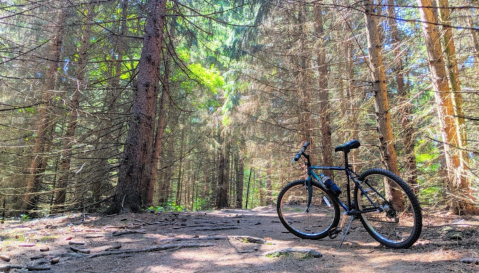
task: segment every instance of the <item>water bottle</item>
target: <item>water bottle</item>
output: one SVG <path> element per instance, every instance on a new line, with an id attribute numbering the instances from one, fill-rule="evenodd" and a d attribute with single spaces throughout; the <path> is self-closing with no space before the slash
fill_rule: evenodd
<path id="1" fill-rule="evenodd" d="M 342 192 L 340 188 L 333 182 L 331 178 L 327 176 L 322 173 L 320 175 L 323 182 L 326 186 L 329 189 L 337 196 L 339 196 Z"/>

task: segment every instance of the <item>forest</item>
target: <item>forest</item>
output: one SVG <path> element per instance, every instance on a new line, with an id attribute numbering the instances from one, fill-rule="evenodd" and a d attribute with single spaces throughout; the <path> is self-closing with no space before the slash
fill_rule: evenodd
<path id="1" fill-rule="evenodd" d="M 0 0 L 0 217 L 37 217 L 73 211 L 114 213 L 152 211 L 192 211 L 231 208 L 249 209 L 275 204 L 279 191 L 288 183 L 305 175 L 302 163 L 291 165 L 291 160 L 305 142 L 309 142 L 313 165 L 344 166 L 344 157 L 333 148 L 353 139 L 361 141 L 361 147 L 350 154 L 350 162 L 357 173 L 375 166 L 387 169 L 403 178 L 415 191 L 422 207 L 457 214 L 479 214 L 479 80 L 479 34 L 478 1 L 467 0 L 179 0 Z M 342 174 L 324 171 L 343 189 L 346 182 Z"/>

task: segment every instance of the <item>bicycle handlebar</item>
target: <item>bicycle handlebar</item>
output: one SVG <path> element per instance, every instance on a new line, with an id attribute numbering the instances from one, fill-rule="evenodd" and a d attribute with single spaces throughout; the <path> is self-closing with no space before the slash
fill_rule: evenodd
<path id="1" fill-rule="evenodd" d="M 309 142 L 306 142 L 303 146 L 301 150 L 297 153 L 295 157 L 293 158 L 292 163 L 295 161 L 298 161 L 300 158 L 302 154 L 305 150 L 310 144 Z"/>

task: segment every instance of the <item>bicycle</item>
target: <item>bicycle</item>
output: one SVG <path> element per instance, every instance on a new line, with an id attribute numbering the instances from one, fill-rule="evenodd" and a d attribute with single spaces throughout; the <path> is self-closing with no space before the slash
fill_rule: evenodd
<path id="1" fill-rule="evenodd" d="M 341 231 L 343 223 L 338 227 L 340 216 L 340 206 L 345 210 L 345 215 L 352 216 L 339 247 L 342 245 L 353 220 L 359 218 L 363 226 L 374 239 L 385 246 L 392 248 L 409 248 L 418 240 L 422 229 L 422 218 L 421 209 L 417 198 L 410 187 L 398 176 L 387 170 L 376 168 L 369 169 L 359 175 L 352 170 L 352 166 L 348 164 L 348 153 L 352 150 L 360 147 L 360 141 L 353 140 L 336 147 L 335 152 L 344 151 L 344 167 L 322 166 L 311 166 L 310 157 L 305 151 L 310 142 L 306 143 L 293 159 L 291 163 L 299 160 L 301 156 L 305 157 L 308 178 L 291 182 L 283 188 L 278 196 L 277 207 L 278 216 L 288 231 L 301 238 L 308 239 L 321 239 L 327 236 L 333 240 Z M 345 204 L 339 197 L 340 192 L 335 184 L 322 174 L 323 180 L 313 170 L 323 170 L 344 171 L 347 178 L 346 191 L 347 200 Z M 353 201 L 351 195 L 351 181 L 354 181 Z M 325 177 L 328 181 L 323 181 Z M 327 187 L 325 182 L 329 182 Z"/>

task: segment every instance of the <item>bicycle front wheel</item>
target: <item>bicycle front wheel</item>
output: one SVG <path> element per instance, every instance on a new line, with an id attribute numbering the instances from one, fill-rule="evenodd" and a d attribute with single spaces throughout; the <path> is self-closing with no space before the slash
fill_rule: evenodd
<path id="1" fill-rule="evenodd" d="M 310 206 L 307 208 L 308 196 L 307 180 L 298 180 L 292 182 L 285 186 L 278 196 L 277 207 L 278 215 L 282 223 L 288 231 L 301 238 L 308 239 L 320 239 L 328 236 L 328 231 L 332 228 L 337 226 L 340 216 L 340 211 L 338 203 L 333 200 L 329 193 L 322 188 L 318 182 L 312 182 L 312 197 Z"/>
<path id="2" fill-rule="evenodd" d="M 369 211 L 359 215 L 363 225 L 370 235 L 376 240 L 387 247 L 396 248 L 407 248 L 413 245 L 420 236 L 422 228 L 422 216 L 419 203 L 411 188 L 399 177 L 392 172 L 382 169 L 371 169 L 364 172 L 359 178 L 362 183 L 355 186 L 354 195 L 356 209 L 363 211 Z"/>

